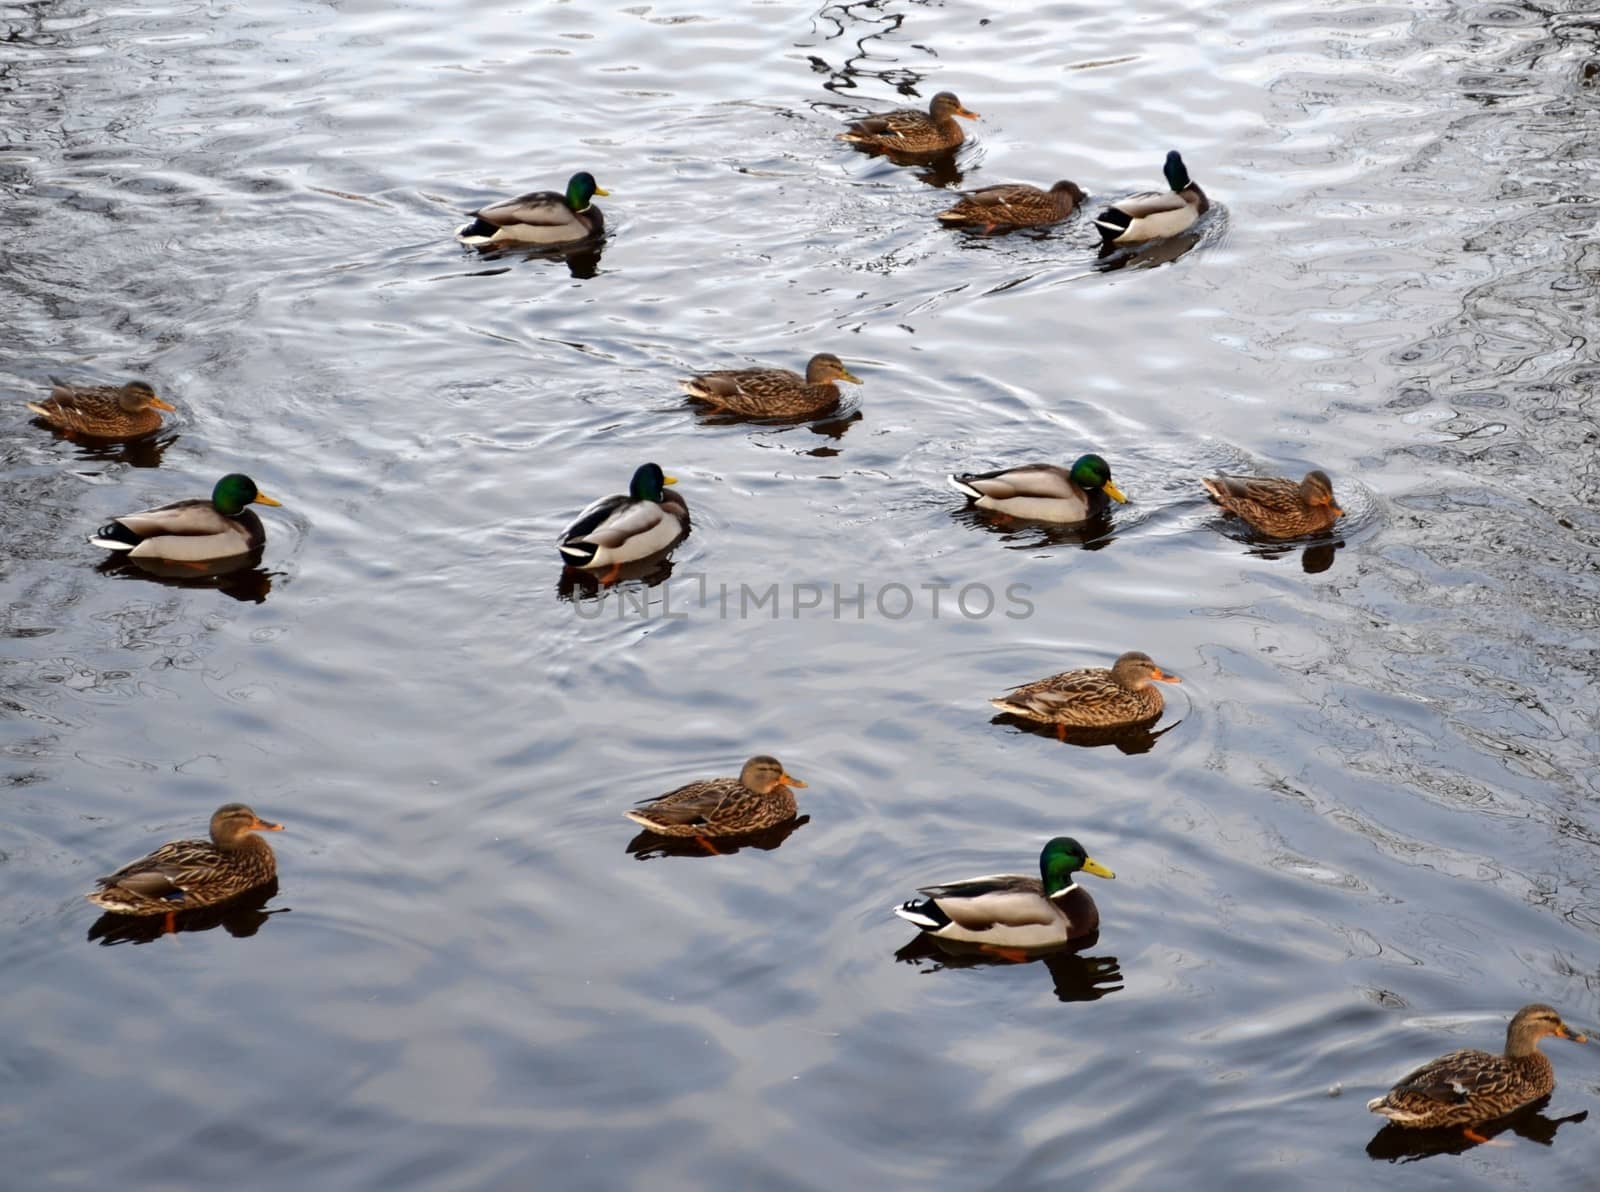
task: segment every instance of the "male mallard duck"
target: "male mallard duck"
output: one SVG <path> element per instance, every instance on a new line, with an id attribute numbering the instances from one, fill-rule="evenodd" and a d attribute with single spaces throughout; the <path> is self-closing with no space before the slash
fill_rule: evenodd
<path id="1" fill-rule="evenodd" d="M 1016 875 L 990 875 L 921 888 L 922 899 L 910 900 L 895 908 L 896 914 L 934 937 L 980 944 L 999 952 L 1022 952 L 1057 947 L 1098 930 L 1099 913 L 1091 895 L 1076 884 L 1073 875 L 1080 871 L 1110 880 L 1114 872 L 1090 857 L 1075 838 L 1055 837 L 1046 843 L 1039 857 L 1040 878 Z"/>
<path id="2" fill-rule="evenodd" d="M 955 117 L 977 119 L 977 113 L 967 110 L 953 92 L 941 91 L 932 98 L 927 112 L 911 109 L 896 110 L 855 121 L 838 138 L 867 148 L 901 154 L 931 154 L 952 151 L 964 142 L 964 133 Z"/>
<path id="3" fill-rule="evenodd" d="M 273 879 L 276 874 L 274 851 L 254 832 L 282 830 L 282 825 L 261 820 L 251 808 L 239 802 L 220 806 L 210 819 L 210 840 L 181 840 L 170 843 L 96 881 L 100 888 L 85 895 L 88 900 L 108 910 L 125 915 L 169 915 L 184 911 L 223 902 Z"/>
<path id="4" fill-rule="evenodd" d="M 1110 467 L 1100 455 L 1088 454 L 1077 459 L 1069 469 L 1042 463 L 1020 465 L 981 474 L 950 475 L 946 478 L 977 507 L 1020 518 L 1066 524 L 1083 522 L 1102 513 L 1110 506 L 1107 497 L 1126 503 L 1126 495 L 1112 482 Z"/>
<path id="5" fill-rule="evenodd" d="M 711 404 L 716 412 L 727 411 L 753 417 L 803 417 L 817 414 L 833 408 L 839 402 L 840 392 L 834 381 L 841 380 L 856 384 L 862 384 L 832 353 L 819 353 L 809 360 L 804 378 L 789 369 L 757 368 L 711 372 L 680 382 L 683 389 L 693 398 Z"/>
<path id="6" fill-rule="evenodd" d="M 158 397 L 150 385 L 142 381 L 132 381 L 120 386 L 78 386 L 55 382 L 50 397 L 42 402 L 27 402 L 27 408 L 57 429 L 97 438 L 114 439 L 136 437 L 152 433 L 162 426 L 160 411 L 175 411 L 175 407 Z"/>
<path id="7" fill-rule="evenodd" d="M 254 502 L 277 507 L 281 503 L 261 492 L 247 475 L 230 474 L 217 481 L 210 499 L 189 499 L 122 516 L 101 527 L 88 541 L 109 550 L 128 553 L 128 557 L 186 563 L 214 562 L 248 554 L 264 544 L 266 532 L 258 516 L 246 507 Z"/>
<path id="8" fill-rule="evenodd" d="M 938 220 L 953 226 L 979 227 L 986 233 L 1002 228 L 1042 226 L 1062 221 L 1069 217 L 1087 195 L 1074 182 L 1064 180 L 1057 182 L 1047 191 L 1025 184 L 1004 184 L 982 188 L 966 194 L 953 206 L 937 215 Z"/>
<path id="9" fill-rule="evenodd" d="M 590 202 L 595 195 L 607 196 L 610 192 L 599 187 L 589 172 L 579 172 L 570 178 L 565 194 L 551 191 L 530 193 L 496 202 L 473 213 L 475 219 L 457 230 L 456 236 L 464 243 L 475 246 L 518 244 L 554 245 L 576 243 L 599 237 L 604 233 L 603 213 Z"/>
<path id="10" fill-rule="evenodd" d="M 1552 1035 L 1582 1044 L 1587 1038 L 1566 1025 L 1554 1009 L 1544 1004 L 1529 1004 L 1517 1012 L 1507 1028 L 1504 1054 L 1497 1055 L 1474 1049 L 1457 1050 L 1425 1064 L 1401 1079 L 1391 1091 L 1366 1103 L 1368 1109 L 1405 1128 L 1466 1127 L 1500 1118 L 1549 1094 L 1556 1085 L 1552 1065 L 1539 1048 L 1540 1039 Z M 1485 1141 L 1468 1130 L 1475 1141 Z"/>
<path id="11" fill-rule="evenodd" d="M 807 784 L 789 775 L 777 758 L 763 755 L 750 758 L 744 765 L 738 778 L 720 778 L 695 782 L 638 804 L 639 809 L 625 812 L 627 818 L 662 836 L 696 838 L 714 853 L 710 838 L 739 836 L 763 831 L 795 819 L 797 807 L 791 787 L 805 788 Z"/>
<path id="12" fill-rule="evenodd" d="M 1165 704 L 1161 693 L 1152 682 L 1179 683 L 1179 676 L 1166 673 L 1145 653 L 1134 651 L 1122 654 L 1110 668 L 1087 668 L 1065 672 L 1014 688 L 1008 695 L 989 700 L 1000 711 L 1033 721 L 1055 725 L 1059 739 L 1064 739 L 1067 728 L 1106 728 L 1147 723 L 1159 717 Z"/>
<path id="13" fill-rule="evenodd" d="M 676 477 L 666 476 L 658 465 L 649 462 L 634 471 L 628 495 L 616 494 L 598 499 L 583 510 L 561 536 L 558 548 L 566 564 L 584 570 L 610 569 L 600 582 L 614 583 L 622 565 L 658 554 L 670 549 L 689 532 L 690 517 L 685 501 L 677 493 L 667 494 L 663 486 L 677 484 Z"/>
<path id="14" fill-rule="evenodd" d="M 1130 196 L 1116 203 L 1096 217 L 1095 222 L 1106 244 L 1127 244 L 1172 236 L 1189 228 L 1209 207 L 1209 200 L 1200 187 L 1191 180 L 1179 152 L 1171 150 L 1166 157 L 1164 172 L 1170 188 L 1168 192 L 1144 192 Z"/>
<path id="15" fill-rule="evenodd" d="M 1330 478 L 1322 470 L 1312 470 L 1298 483 L 1286 478 L 1263 478 L 1220 475 L 1201 479 L 1207 491 L 1224 510 L 1241 518 L 1261 533 L 1274 538 L 1293 538 L 1328 530 L 1345 512 L 1335 503 Z"/>

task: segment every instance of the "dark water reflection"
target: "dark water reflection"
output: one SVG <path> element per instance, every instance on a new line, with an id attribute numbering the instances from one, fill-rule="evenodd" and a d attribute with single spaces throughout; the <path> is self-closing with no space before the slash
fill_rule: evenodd
<path id="1" fill-rule="evenodd" d="M 1548 1117 L 1543 1111 L 1551 1101 L 1546 1096 L 1509 1118 L 1477 1127 L 1474 1132 L 1487 1142 L 1469 1138 L 1463 1129 L 1437 1130 L 1405 1129 L 1392 1124 L 1384 1125 L 1366 1146 L 1367 1153 L 1371 1158 L 1395 1163 L 1412 1162 L 1437 1156 L 1461 1155 L 1479 1146 L 1508 1146 L 1507 1142 L 1494 1143 L 1503 1133 L 1547 1147 L 1554 1145 L 1557 1132 L 1562 1126 L 1586 1121 L 1588 1111 L 1584 1110 L 1557 1118 Z"/>
<path id="2" fill-rule="evenodd" d="M 1051 982 L 1056 1000 L 1063 1002 L 1091 1002 L 1122 990 L 1124 978 L 1117 958 L 1113 956 L 1084 956 L 1083 952 L 1098 945 L 1098 935 L 1082 941 L 1072 949 L 1058 950 L 1023 961 L 1002 959 L 960 942 L 941 940 L 921 932 L 894 953 L 896 961 L 917 966 L 924 974 L 948 970 L 998 968 L 1042 970 Z M 985 996 L 981 990 L 973 989 L 973 997 Z"/>
<path id="3" fill-rule="evenodd" d="M 1535 997 L 1600 1023 L 1600 788 L 1595 557 L 1600 548 L 1593 270 L 1594 24 L 1582 5 L 1361 5 L 1281 0 L 1115 8 L 914 3 L 689 5 L 119 6 L 70 0 L 0 14 L 5 433 L 0 439 L 0 891 L 7 909 L 0 1066 L 19 1094 L 1 1117 L 8 1187 L 231 1188 L 1341 1188 L 1581 1189 L 1600 1163 L 1592 1130 L 1374 1168 L 1365 1102 L 1410 1061 L 1497 1038 L 1508 1012 Z M 1139 187 L 1175 145 L 1218 205 L 1199 232 L 1102 273 L 1086 219 L 1037 236 L 953 237 L 932 218 L 950 194 L 834 139 L 848 117 L 918 102 L 948 88 L 981 113 L 957 159 L 961 185 L 1071 177 L 1100 202 Z M 289 821 L 272 924 L 245 938 L 201 930 L 141 948 L 84 947 L 86 885 L 145 833 L 166 839 L 241 796 Z M 895 961 L 906 927 L 886 908 L 922 872 L 992 872 L 1066 829 L 1117 861 L 1095 953 L 1011 966 Z M 240 588 L 106 573 L 84 534 L 159 491 L 197 493 L 237 468 L 287 503 Z M 623 807 L 758 749 L 776 751 L 821 793 L 782 847 L 635 865 Z M 1069 747 L 990 724 L 987 698 L 1014 683 L 1134 646 L 1183 674 L 1182 727 L 1144 751 Z M 602 596 L 562 577 L 553 541 L 574 512 L 648 458 L 691 476 L 695 531 L 673 554 L 671 582 L 631 579 Z M 1086 540 L 969 521 L 943 477 L 987 459 L 1061 458 L 1081 444 L 1104 454 L 1133 500 Z M 865 367 L 847 424 L 708 425 L 675 404 L 675 379 L 722 360 L 802 360 L 817 344 Z M 1197 484 L 1207 472 L 1315 466 L 1369 497 L 1333 538 L 1270 559 L 1222 529 Z M 144 377 L 183 406 L 159 454 L 89 453 L 34 426 L 21 405 L 51 373 Z M 452 230 L 485 197 L 556 185 L 585 168 L 612 189 L 602 258 L 461 252 Z M 885 615 L 870 594 L 936 583 L 1028 586 L 1028 616 Z M 867 599 L 777 612 L 677 602 L 699 575 L 713 589 L 808 583 Z M 1594 1048 L 1555 1056 L 1563 1115 L 1586 1113 L 1597 1092 Z"/>
<path id="4" fill-rule="evenodd" d="M 166 935 L 210 931 L 220 927 L 230 936 L 241 939 L 255 936 L 272 916 L 288 912 L 288 907 L 265 910 L 266 906 L 278 893 L 277 881 L 272 881 L 224 904 L 180 913 L 175 916 L 170 932 L 163 916 L 134 916 L 108 912 L 101 914 L 90 926 L 86 939 L 106 947 L 125 943 L 140 944 L 153 943 Z"/>
<path id="5" fill-rule="evenodd" d="M 796 818 L 767 830 L 735 837 L 719 838 L 712 842 L 714 852 L 694 839 L 662 836 L 648 830 L 639 831 L 626 846 L 625 851 L 640 861 L 664 857 L 704 857 L 733 855 L 745 849 L 771 851 L 779 847 L 794 833 L 810 821 L 810 815 L 801 815 Z"/>

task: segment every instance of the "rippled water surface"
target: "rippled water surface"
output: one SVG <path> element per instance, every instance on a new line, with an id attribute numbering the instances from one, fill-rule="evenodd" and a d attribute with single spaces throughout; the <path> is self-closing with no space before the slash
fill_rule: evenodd
<path id="1" fill-rule="evenodd" d="M 1561 1083 L 1548 1107 L 1490 1148 L 1393 1146 L 1362 1105 L 1417 1060 L 1502 1039 L 1504 1014 L 1533 999 L 1600 1026 L 1596 382 L 1596 20 L 1579 5 L 1156 0 L 1152 5 L 792 4 L 83 4 L 0 5 L 1 368 L 0 711 L 5 1185 L 21 1188 L 985 1188 L 1590 1187 L 1600 1162 L 1598 1049 L 1547 1044 Z M 1218 205 L 1188 251 L 1098 271 L 1089 225 L 975 239 L 936 226 L 952 172 L 923 176 L 834 141 L 842 120 L 948 88 L 983 115 L 953 169 L 969 184 L 1071 177 L 1098 199 L 1159 184 L 1162 153 L 1177 146 Z M 918 948 L 888 908 L 930 880 L 1030 866 L 1044 837 L 1078 835 L 1118 879 L 1094 884 L 1104 926 L 1090 950 L 1042 964 L 985 964 Z M 279 892 L 177 936 L 89 942 L 91 880 L 239 797 L 281 821 Z M 203 492 L 234 469 L 279 498 L 262 566 L 212 587 L 102 570 L 84 535 L 113 514 Z M 625 805 L 767 750 L 810 783 L 793 833 L 722 857 L 631 852 Z M 1083 749 L 991 719 L 988 695 L 1136 647 L 1184 677 L 1154 742 Z M 596 595 L 562 581 L 551 540 L 576 511 L 650 459 L 676 474 L 696 521 L 666 580 Z M 1133 501 L 1087 536 L 996 526 L 963 514 L 944 472 L 1100 450 Z M 585 168 L 602 182 L 610 235 L 597 255 L 473 257 L 450 239 L 462 211 Z M 866 382 L 826 424 L 718 423 L 683 406 L 673 381 L 693 369 L 801 361 L 833 350 Z M 1208 508 L 1195 478 L 1212 469 L 1299 472 L 1326 467 L 1349 515 L 1322 550 L 1265 549 Z M 21 409 L 50 379 L 148 379 L 182 408 L 158 443 L 96 451 L 50 435 Z M 952 596 L 979 583 L 1001 598 L 991 616 L 963 617 Z M 779 583 L 778 611 L 739 603 Z"/>

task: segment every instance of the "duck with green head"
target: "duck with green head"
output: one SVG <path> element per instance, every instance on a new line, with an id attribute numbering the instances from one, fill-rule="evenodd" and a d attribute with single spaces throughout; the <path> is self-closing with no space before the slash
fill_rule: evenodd
<path id="1" fill-rule="evenodd" d="M 607 572 L 600 580 L 605 584 L 614 583 L 622 565 L 659 555 L 671 549 L 689 532 L 690 518 L 686 503 L 679 494 L 666 492 L 665 486 L 676 485 L 676 478 L 665 474 L 656 463 L 645 463 L 634 472 L 628 493 L 605 496 L 588 505 L 560 536 L 558 549 L 566 565 L 583 570 Z"/>
<path id="2" fill-rule="evenodd" d="M 1058 947 L 1098 931 L 1100 915 L 1092 897 L 1074 881 L 1079 871 L 1111 880 L 1113 871 L 1092 858 L 1074 837 L 1056 837 L 1045 843 L 1039 858 L 1040 877 L 1005 874 L 982 876 L 921 888 L 922 898 L 910 900 L 895 908 L 895 914 L 937 938 L 981 945 L 1001 953 L 1038 951 Z"/>
<path id="3" fill-rule="evenodd" d="M 233 559 L 250 553 L 264 545 L 265 529 L 249 504 L 280 506 L 280 502 L 259 491 L 254 481 L 244 474 L 229 474 L 217 481 L 210 499 L 189 499 L 118 517 L 100 528 L 88 541 L 107 550 L 125 553 L 129 558 L 197 564 Z"/>
<path id="4" fill-rule="evenodd" d="M 456 235 L 463 243 L 476 247 L 511 245 L 553 245 L 574 244 L 599 238 L 604 234 L 604 215 L 592 202 L 594 195 L 607 196 L 610 192 L 599 187 L 590 172 L 579 172 L 570 178 L 565 192 L 534 192 L 498 201 L 473 213 L 474 219 L 458 229 Z"/>
<path id="5" fill-rule="evenodd" d="M 1124 503 L 1128 499 L 1112 481 L 1110 465 L 1098 454 L 1085 454 L 1067 468 L 1045 463 L 1029 463 L 980 474 L 952 474 L 946 479 L 968 497 L 973 506 L 1018 518 L 1064 524 L 1080 523 L 1103 514 L 1109 507 L 1109 499 Z"/>
<path id="6" fill-rule="evenodd" d="M 1192 181 L 1180 154 L 1176 150 L 1168 152 L 1164 165 L 1164 174 L 1170 188 L 1167 192 L 1143 192 L 1132 195 L 1114 204 L 1094 219 L 1105 246 L 1142 242 L 1172 236 L 1189 229 L 1210 207 L 1209 199 L 1197 184 Z"/>
<path id="7" fill-rule="evenodd" d="M 160 411 L 174 412 L 176 408 L 158 396 L 150 385 L 143 381 L 132 381 L 120 386 L 81 386 L 55 381 L 49 399 L 26 403 L 27 408 L 57 430 L 100 439 L 119 439 L 143 436 L 158 430 L 163 426 Z"/>

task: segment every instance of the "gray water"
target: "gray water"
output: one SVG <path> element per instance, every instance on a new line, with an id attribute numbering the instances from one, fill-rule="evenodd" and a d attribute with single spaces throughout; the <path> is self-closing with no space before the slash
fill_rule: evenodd
<path id="1" fill-rule="evenodd" d="M 1550 1106 L 1490 1147 L 1388 1147 L 1362 1105 L 1414 1063 L 1456 1046 L 1495 1046 L 1517 1005 L 1549 1000 L 1578 1026 L 1600 1026 L 1596 661 L 1595 163 L 1596 19 L 1576 6 L 1237 2 L 1109 6 L 493 5 L 425 0 L 409 5 L 32 4 L 0 8 L 5 433 L 0 436 L 0 674 L 3 1135 L 7 1187 L 240 1188 L 1583 1188 L 1594 1180 L 1599 1087 L 1596 1049 L 1547 1043 L 1560 1082 Z M 843 120 L 947 89 L 983 115 L 957 162 L 966 184 L 1074 178 L 1098 200 L 1159 184 L 1162 154 L 1176 146 L 1218 205 L 1188 251 L 1102 273 L 1083 219 L 1042 234 L 965 238 L 933 223 L 949 192 L 833 140 Z M 1043 838 L 1077 835 L 1118 877 L 1094 884 L 1103 931 L 1084 955 L 1016 966 L 901 953 L 915 933 L 888 910 L 927 881 L 1031 866 Z M 279 821 L 280 890 L 219 926 L 111 948 L 89 940 L 91 880 L 240 797 Z M 204 492 L 235 469 L 278 498 L 261 567 L 210 587 L 104 571 L 84 536 L 114 514 Z M 1149 749 L 1079 748 L 991 720 L 986 699 L 1015 683 L 1140 648 L 1184 678 Z M 722 857 L 631 854 L 624 806 L 769 750 L 808 783 L 790 836 Z M 562 584 L 552 539 L 577 510 L 650 459 L 677 475 L 696 522 L 665 581 L 594 596 Z M 1085 542 L 964 517 L 943 473 L 1100 450 L 1133 501 Z M 612 191 L 599 258 L 474 257 L 450 239 L 463 211 L 581 170 Z M 831 350 L 866 382 L 826 426 L 717 424 L 683 406 L 673 381 L 693 370 L 764 362 L 792 367 Z M 1213 469 L 1296 474 L 1325 467 L 1348 513 L 1332 551 L 1267 550 L 1208 508 L 1196 478 Z M 22 406 L 55 375 L 108 382 L 142 375 L 182 408 L 163 442 L 91 451 L 36 427 Z M 932 614 L 932 584 L 1026 586 L 1031 616 Z M 820 584 L 820 609 L 699 607 L 699 590 Z M 896 583 L 916 598 L 899 620 L 874 601 Z"/>

